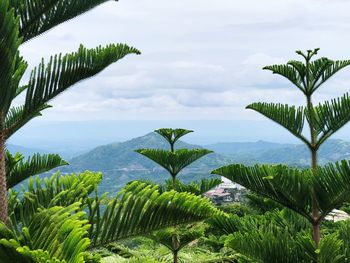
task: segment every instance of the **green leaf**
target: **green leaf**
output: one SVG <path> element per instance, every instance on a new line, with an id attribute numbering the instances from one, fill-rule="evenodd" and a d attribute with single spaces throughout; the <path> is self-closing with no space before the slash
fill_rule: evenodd
<path id="1" fill-rule="evenodd" d="M 342 97 L 328 101 L 318 105 L 319 106 L 314 107 L 314 110 L 317 122 L 316 123 L 316 129 L 317 133 L 321 135 L 319 139 L 318 146 L 319 146 L 328 138 L 345 125 L 350 119 L 350 98 L 347 92 Z"/>
<path id="2" fill-rule="evenodd" d="M 269 70 L 273 72 L 273 74 L 277 74 L 282 76 L 289 80 L 305 94 L 306 93 L 306 89 L 305 89 L 303 80 L 304 78 L 304 74 L 306 74 L 302 71 L 304 70 L 300 63 L 299 63 L 291 61 L 286 65 L 276 65 L 266 66 L 262 69 L 267 70 Z"/>
<path id="3" fill-rule="evenodd" d="M 89 226 L 84 218 L 85 216 L 84 212 L 75 212 L 80 210 L 80 203 L 75 203 L 66 207 L 54 207 L 47 209 L 42 209 L 34 215 L 28 227 L 24 227 L 21 231 L 21 237 L 19 240 L 13 239 L 0 239 L 0 258 L 1 262 L 15 262 L 32 263 L 36 262 L 59 263 L 71 262 L 84 263 L 84 254 L 90 244 L 89 240 L 87 237 Z"/>
<path id="4" fill-rule="evenodd" d="M 98 214 L 102 208 L 99 202 L 92 202 L 88 211 L 94 211 L 94 213 L 90 213 L 90 222 L 92 225 L 92 230 L 90 236 L 93 243 L 92 246 L 98 246 L 128 237 L 132 236 L 148 234 L 152 231 L 167 227 L 185 223 L 191 223 L 201 221 L 221 212 L 212 206 L 211 202 L 205 198 L 201 198 L 189 193 L 179 193 L 174 191 L 166 192 L 159 194 L 157 185 L 153 186 L 135 181 L 124 188 L 104 209 L 103 215 L 99 218 Z"/>
<path id="5" fill-rule="evenodd" d="M 32 71 L 27 90 L 23 115 L 23 120 L 28 115 L 39 112 L 42 107 L 50 100 L 55 97 L 68 88 L 80 81 L 93 76 L 101 71 L 111 64 L 121 59 L 128 54 L 140 54 L 140 52 L 136 49 L 123 44 L 111 45 L 104 47 L 100 47 L 93 49 L 87 49 L 81 45 L 78 51 L 73 53 L 62 56 L 61 54 L 50 58 L 48 65 L 44 61 Z"/>
<path id="6" fill-rule="evenodd" d="M 16 13 L 20 18 L 20 33 L 26 42 L 27 41 L 64 22 L 88 11 L 99 5 L 108 1 L 109 0 L 11 0 L 10 2 Z"/>
<path id="7" fill-rule="evenodd" d="M 159 190 L 161 192 L 163 192 L 173 190 L 180 192 L 185 192 L 192 193 L 196 195 L 201 195 L 207 192 L 222 183 L 221 179 L 216 178 L 206 179 L 204 178 L 200 180 L 202 181 L 195 181 L 188 183 L 190 184 L 185 184 L 179 180 L 176 179 L 175 185 L 176 183 L 176 185 L 175 189 L 173 189 L 173 181 L 171 180 L 166 180 L 165 185 L 160 185 Z"/>
<path id="8" fill-rule="evenodd" d="M 46 154 L 44 155 L 36 154 L 30 157 L 25 161 L 21 160 L 11 167 L 8 167 L 6 175 L 7 175 L 7 188 L 11 188 L 15 186 L 19 183 L 28 178 L 32 176 L 46 172 L 63 165 L 68 165 L 68 163 L 62 159 L 59 155 L 55 154 Z M 7 152 L 8 159 L 10 158 Z"/>
<path id="9" fill-rule="evenodd" d="M 10 9 L 8 0 L 2 0 L 0 3 L 0 61 L 1 59 L 0 68 L 0 117 L 1 123 L 4 118 L 7 111 L 11 104 L 12 100 L 15 95 L 17 87 L 13 87 L 13 76 L 17 79 L 19 63 L 18 49 L 20 42 L 19 34 L 18 30 L 19 20 L 15 17 L 14 10 Z"/>
<path id="10" fill-rule="evenodd" d="M 190 130 L 182 129 L 179 128 L 177 129 L 167 128 L 163 128 L 161 129 L 155 130 L 155 132 L 162 136 L 164 138 L 172 145 L 183 136 L 194 131 Z"/>
<path id="11" fill-rule="evenodd" d="M 80 203 L 75 203 L 66 207 L 54 207 L 42 210 L 34 216 L 28 228 L 28 231 L 33 249 L 42 249 L 48 251 L 51 257 L 55 257 L 62 260 L 66 260 L 68 262 L 84 262 L 82 253 L 86 251 L 90 244 L 89 240 L 87 237 L 89 226 L 87 220 L 84 219 L 84 212 L 75 212 L 80 210 Z"/>
<path id="12" fill-rule="evenodd" d="M 34 111 L 25 112 L 24 106 L 13 107 L 9 109 L 9 110 L 6 116 L 3 127 L 3 131 L 5 135 L 5 139 L 9 139 L 12 135 L 27 123 L 31 120 L 36 117 L 42 116 L 41 111 L 45 109 L 52 107 L 46 104 L 43 104 L 43 105 Z"/>
<path id="13" fill-rule="evenodd" d="M 322 58 L 318 60 L 313 61 L 315 62 L 310 63 L 310 69 L 312 70 L 313 74 L 313 78 L 314 82 L 312 86 L 312 93 L 316 90 L 324 83 L 336 73 L 342 69 L 350 65 L 350 60 L 343 60 L 333 61 L 327 58 Z"/>
<path id="14" fill-rule="evenodd" d="M 260 113 L 285 128 L 295 136 L 300 139 L 304 142 L 308 144 L 310 143 L 306 139 L 302 134 L 305 119 L 303 107 L 288 106 L 287 104 L 281 104 L 271 103 L 260 102 L 256 103 L 252 103 L 245 108 L 254 110 Z"/>
<path id="15" fill-rule="evenodd" d="M 311 196 L 313 180 L 313 176 L 310 170 L 305 170 L 293 169 L 283 165 L 270 166 L 268 165 L 257 165 L 249 167 L 247 166 L 237 164 L 233 164 L 219 168 L 213 171 L 212 174 L 217 174 L 225 177 L 259 194 L 269 198 L 286 207 L 295 211 L 311 221 L 313 220 L 311 214 L 312 199 Z M 269 180 L 263 179 L 267 177 L 273 177 Z"/>
<path id="16" fill-rule="evenodd" d="M 334 209 L 339 207 L 345 202 L 350 202 L 350 161 L 343 160 L 334 164 L 329 164 L 323 167 L 319 167 L 317 170 L 317 176 L 314 177 L 314 189 L 319 208 L 321 213 L 320 217 L 323 218 L 330 212 Z"/>
<path id="17" fill-rule="evenodd" d="M 190 243 L 199 238 L 204 236 L 205 225 L 201 224 L 190 224 L 192 225 L 187 225 L 175 227 L 168 228 L 159 230 L 147 235 L 147 237 L 161 244 L 167 248 L 172 251 L 179 251 Z"/>
<path id="18" fill-rule="evenodd" d="M 37 212 L 39 208 L 48 208 L 56 206 L 68 206 L 76 202 L 81 202 L 85 205 L 90 194 L 96 190 L 98 185 L 102 179 L 102 174 L 89 172 L 88 171 L 83 173 L 66 175 L 63 176 L 57 173 L 48 178 L 43 179 L 39 177 L 29 179 L 26 188 L 22 187 L 22 191 L 19 192 L 9 189 L 9 210 L 10 218 L 14 227 L 23 226 L 29 226 L 30 223 L 33 217 Z"/>
<path id="19" fill-rule="evenodd" d="M 270 263 L 286 263 L 303 262 L 303 253 L 296 243 L 286 230 L 272 226 L 266 229 L 252 229 L 248 232 L 237 232 L 227 237 L 225 245 L 246 256 L 253 260 L 253 262 Z"/>
<path id="20" fill-rule="evenodd" d="M 337 233 L 336 233 L 326 235 L 321 239 L 319 247 L 315 247 L 315 243 L 314 242 L 309 235 L 298 235 L 297 239 L 296 239 L 301 249 L 305 251 L 305 254 L 308 258 L 310 260 L 305 262 L 331 263 L 339 263 L 344 262 L 343 246 L 343 242 L 338 237 Z"/>
<path id="21" fill-rule="evenodd" d="M 204 156 L 213 152 L 205 149 L 180 149 L 173 152 L 165 150 L 157 149 L 140 149 L 135 152 L 137 152 L 143 155 L 152 160 L 164 168 L 174 177 L 183 169 L 195 161 Z"/>

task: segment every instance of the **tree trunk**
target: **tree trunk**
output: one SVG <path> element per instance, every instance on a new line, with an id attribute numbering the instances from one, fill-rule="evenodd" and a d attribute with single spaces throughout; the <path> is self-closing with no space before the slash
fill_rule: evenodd
<path id="1" fill-rule="evenodd" d="M 6 169 L 5 145 L 5 139 L 4 134 L 0 134 L 0 221 L 5 223 L 6 225 L 8 222 L 8 209 L 7 190 Z"/>
<path id="2" fill-rule="evenodd" d="M 176 176 L 172 175 L 172 180 L 173 190 L 177 191 L 176 190 Z"/>
<path id="3" fill-rule="evenodd" d="M 320 234 L 320 222 L 317 221 L 312 224 L 313 226 L 313 239 L 315 243 L 316 247 L 318 247 L 320 242 L 321 235 Z M 312 216 L 314 220 L 318 220 L 319 216 L 319 210 L 315 195 L 315 193 L 311 193 L 313 194 L 312 202 Z M 312 171 L 314 176 L 316 176 L 317 170 L 317 153 L 316 151 L 312 151 Z"/>
<path id="4" fill-rule="evenodd" d="M 177 251 L 173 251 L 173 263 L 177 263 L 178 261 L 178 251 L 176 250 Z"/>
<path id="5" fill-rule="evenodd" d="M 313 239 L 315 243 L 315 244 L 318 248 L 320 241 L 321 237 L 320 230 L 320 223 L 317 223 L 313 224 Z"/>
<path id="6" fill-rule="evenodd" d="M 311 148 L 310 146 L 311 154 L 311 167 L 313 176 L 317 176 L 317 167 L 318 163 L 317 156 L 317 135 L 315 129 L 315 125 L 314 112 L 313 105 L 311 100 L 311 96 L 307 96 L 307 108 L 309 115 L 309 121 L 311 141 Z M 320 246 L 319 245 L 320 239 L 320 222 L 318 222 L 319 214 L 319 209 L 315 194 L 313 188 L 312 191 L 312 217 L 314 221 L 312 222 L 313 228 L 313 239 L 315 243 L 316 247 Z"/>

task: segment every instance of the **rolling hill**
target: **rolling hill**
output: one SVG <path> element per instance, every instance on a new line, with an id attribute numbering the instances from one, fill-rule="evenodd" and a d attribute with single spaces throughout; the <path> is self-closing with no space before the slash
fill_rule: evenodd
<path id="1" fill-rule="evenodd" d="M 101 187 L 100 192 L 106 191 L 112 193 L 116 192 L 129 181 L 143 179 L 158 182 L 162 182 L 170 177 L 165 170 L 153 162 L 135 152 L 136 149 L 143 148 L 158 148 L 165 149 L 169 146 L 162 137 L 155 133 L 149 133 L 144 136 L 135 138 L 124 142 L 107 144 L 95 148 L 86 153 L 80 155 L 69 160 L 70 165 L 60 168 L 61 172 L 65 173 L 78 172 L 87 170 L 96 171 L 101 171 L 104 175 Z M 258 141 L 256 142 L 228 142 L 206 145 L 204 147 L 215 152 L 197 161 L 185 169 L 179 176 L 185 182 L 211 177 L 210 172 L 215 168 L 232 163 L 242 163 L 246 164 L 263 163 L 281 163 L 301 167 L 309 166 L 310 159 L 308 150 L 304 145 L 298 144 L 284 144 L 272 143 L 264 141 Z M 350 159 L 350 143 L 342 140 L 329 140 L 320 148 L 319 159 L 321 164 L 337 161 L 343 159 Z M 9 145 L 10 151 L 14 152 L 18 151 L 23 152 L 27 155 L 37 152 L 43 152 L 38 150 Z M 177 142 L 177 148 L 203 148 L 203 146 L 194 145 L 181 141 Z"/>
<path id="2" fill-rule="evenodd" d="M 162 137 L 155 133 L 150 133 L 146 135 L 124 142 L 118 143 L 114 143 L 97 147 L 89 152 L 74 158 L 69 161 L 70 165 L 61 168 L 61 172 L 75 172 L 87 170 L 96 171 L 101 171 L 104 175 L 104 179 L 101 186 L 102 191 L 113 192 L 118 190 L 129 181 L 139 179 L 152 180 L 158 182 L 162 182 L 170 177 L 165 170 L 152 161 L 134 151 L 141 148 L 157 148 L 164 149 L 168 148 L 168 144 Z M 210 171 L 217 167 L 230 163 L 230 159 L 220 154 L 212 153 L 195 162 L 187 168 L 179 175 L 182 180 L 187 181 L 197 180 L 206 177 L 211 177 Z M 177 148 L 203 148 L 203 147 L 186 143 L 178 140 Z"/>

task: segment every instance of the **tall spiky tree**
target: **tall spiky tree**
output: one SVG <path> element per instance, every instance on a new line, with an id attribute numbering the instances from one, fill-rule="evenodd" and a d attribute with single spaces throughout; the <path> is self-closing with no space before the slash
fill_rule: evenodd
<path id="1" fill-rule="evenodd" d="M 178 186 L 185 188 L 177 179 L 178 174 L 186 167 L 202 157 L 212 152 L 205 149 L 175 149 L 175 143 L 183 136 L 194 131 L 184 129 L 179 129 L 163 128 L 154 131 L 162 136 L 169 144 L 171 150 L 151 149 L 140 149 L 135 151 L 143 155 L 160 165 L 168 171 L 172 180 L 172 187 L 170 188 L 177 190 Z M 200 231 L 194 227 L 190 227 L 188 232 L 185 227 L 179 228 L 178 226 L 173 228 L 167 229 L 151 234 L 149 237 L 155 240 L 170 249 L 173 255 L 173 262 L 178 263 L 178 253 L 182 248 L 200 235 Z"/>
<path id="2" fill-rule="evenodd" d="M 163 128 L 154 131 L 162 136 L 165 140 L 166 139 L 170 146 L 170 150 L 154 149 L 139 149 L 135 151 L 145 156 L 158 164 L 168 171 L 172 179 L 173 189 L 176 189 L 176 183 L 177 175 L 186 167 L 202 157 L 213 152 L 205 149 L 175 149 L 175 144 L 180 138 L 189 133 L 194 131 L 184 129 L 180 129 Z"/>
<path id="3" fill-rule="evenodd" d="M 95 261 L 84 260 L 86 253 L 96 254 L 96 248 L 100 248 L 124 238 L 148 234 L 153 231 L 180 224 L 197 222 L 223 213 L 214 207 L 208 199 L 199 197 L 189 193 L 181 193 L 174 191 L 159 193 L 158 186 L 139 182 L 134 182 L 126 186 L 115 196 L 111 198 L 106 198 L 106 194 L 98 197 L 98 186 L 102 179 L 102 173 L 83 172 L 85 173 L 65 175 L 55 174 L 50 178 L 30 178 L 26 186 L 19 191 L 9 190 L 9 207 L 11 224 L 7 226 L 0 222 L 0 262 L 67 262 L 78 263 Z"/>
<path id="4" fill-rule="evenodd" d="M 109 0 L 1 0 L 0 5 L 0 221 L 8 222 L 7 199 L 5 143 L 12 135 L 32 119 L 40 115 L 43 110 L 50 107 L 47 103 L 62 92 L 78 82 L 93 76 L 112 64 L 130 53 L 139 54 L 138 50 L 123 44 L 111 44 L 104 47 L 99 47 L 92 49 L 88 49 L 81 45 L 77 51 L 66 55 L 59 54 L 53 56 L 46 62 L 42 59 L 41 63 L 31 71 L 30 78 L 26 84 L 20 85 L 21 80 L 27 68 L 27 62 L 19 55 L 19 45 L 43 33 L 57 25 L 75 17 Z M 11 106 L 16 97 L 25 92 L 25 103 L 20 106 Z"/>
<path id="5" fill-rule="evenodd" d="M 256 165 L 251 167 L 235 164 L 223 167 L 213 171 L 212 173 L 224 176 L 234 181 L 295 211 L 308 219 L 312 226 L 312 236 L 317 248 L 321 239 L 320 226 L 322 221 L 329 212 L 350 199 L 350 162 L 344 161 L 334 164 L 329 164 L 324 167 L 319 167 L 317 157 L 318 150 L 323 143 L 350 120 L 350 96 L 346 94 L 339 98 L 314 105 L 312 100 L 314 92 L 336 73 L 350 64 L 350 60 L 334 61 L 324 57 L 313 60 L 319 49 L 315 49 L 305 52 L 297 51 L 296 53 L 304 58 L 304 62 L 293 60 L 284 65 L 274 65 L 263 68 L 286 78 L 305 95 L 306 105 L 302 107 L 290 106 L 286 104 L 258 102 L 246 107 L 258 112 L 282 126 L 304 143 L 310 151 L 311 169 L 295 169 L 280 165 L 275 166 L 263 165 Z"/>

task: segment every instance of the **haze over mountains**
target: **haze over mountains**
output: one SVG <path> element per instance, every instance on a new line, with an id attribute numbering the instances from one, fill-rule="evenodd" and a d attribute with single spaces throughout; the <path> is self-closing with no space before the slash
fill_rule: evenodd
<path id="1" fill-rule="evenodd" d="M 128 182 L 134 180 L 139 179 L 152 180 L 160 183 L 169 178 L 167 173 L 155 163 L 142 156 L 135 152 L 136 149 L 143 148 L 159 148 L 166 149 L 168 146 L 166 141 L 162 137 L 155 133 L 150 133 L 143 136 L 132 139 L 124 142 L 107 144 L 100 146 L 68 160 L 71 165 L 59 168 L 63 173 L 78 172 L 89 170 L 103 172 L 104 176 L 100 191 L 115 192 Z M 212 176 L 210 173 L 213 169 L 227 164 L 234 163 L 254 164 L 255 163 L 283 163 L 300 167 L 307 166 L 310 161 L 308 149 L 304 145 L 298 144 L 287 144 L 273 143 L 264 141 L 250 142 L 227 142 L 212 144 L 201 146 L 179 141 L 176 148 L 206 148 L 214 151 L 215 153 L 210 154 L 199 160 L 187 168 L 180 174 L 180 178 L 186 182 Z M 350 143 L 342 140 L 330 140 L 321 147 L 319 155 L 320 163 L 332 162 L 344 159 L 350 159 Z M 27 155 L 38 151 L 45 152 L 40 150 L 8 145 L 9 150 L 13 152 L 20 151 Z"/>

